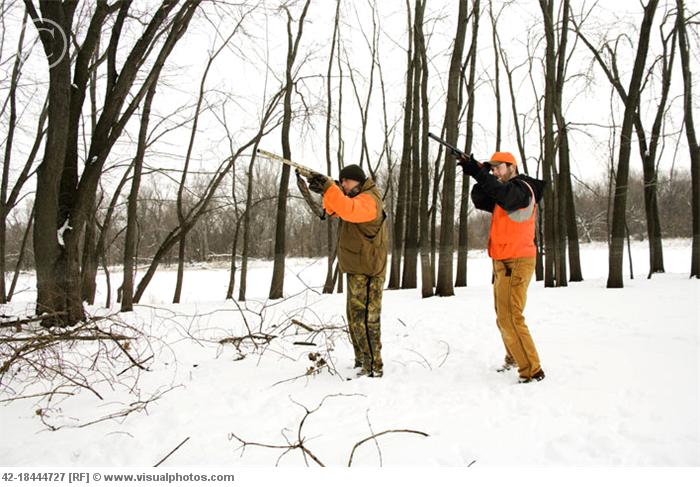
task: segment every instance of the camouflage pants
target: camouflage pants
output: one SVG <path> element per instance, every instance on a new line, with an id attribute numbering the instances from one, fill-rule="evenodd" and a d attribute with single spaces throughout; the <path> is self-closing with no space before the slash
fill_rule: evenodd
<path id="1" fill-rule="evenodd" d="M 356 365 L 361 365 L 364 371 L 376 375 L 381 375 L 383 371 L 383 364 L 381 356 L 381 339 L 380 324 L 381 306 L 384 277 L 372 277 L 361 274 L 347 274 L 347 317 L 351 341 L 354 349 Z"/>

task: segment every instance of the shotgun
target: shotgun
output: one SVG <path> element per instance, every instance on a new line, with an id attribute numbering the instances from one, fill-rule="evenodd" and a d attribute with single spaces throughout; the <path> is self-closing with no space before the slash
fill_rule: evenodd
<path id="1" fill-rule="evenodd" d="M 457 158 L 461 158 L 465 160 L 469 160 L 469 156 L 459 149 L 455 147 L 439 137 L 429 132 L 429 137 L 446 147 L 451 153 L 451 154 Z"/>
<path id="2" fill-rule="evenodd" d="M 313 174 L 318 172 L 308 167 L 284 158 L 278 155 L 261 149 L 257 149 L 257 153 L 262 156 L 270 160 L 274 160 L 280 162 L 289 166 L 295 169 L 302 177 L 309 178 Z"/>
<path id="3" fill-rule="evenodd" d="M 450 152 L 453 156 L 464 161 L 469 161 L 472 155 L 467 155 L 466 153 L 455 147 L 439 137 L 429 132 L 429 137 L 446 147 Z M 483 167 L 484 163 L 476 161 L 479 167 Z"/>

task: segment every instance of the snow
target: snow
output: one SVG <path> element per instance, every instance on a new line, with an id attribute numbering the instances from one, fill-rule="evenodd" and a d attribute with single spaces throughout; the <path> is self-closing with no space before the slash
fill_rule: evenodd
<path id="1" fill-rule="evenodd" d="M 263 316 L 266 332 L 279 335 L 262 352 L 243 345 L 243 360 L 231 344 L 219 345 L 218 339 L 243 334 L 245 326 L 235 303 L 223 301 L 227 280 L 225 265 L 189 269 L 185 276 L 182 305 L 167 304 L 174 288 L 174 269 L 158 272 L 142 305 L 120 317 L 153 337 L 150 352 L 155 356 L 131 393 L 122 383 L 96 385 L 104 401 L 87 391 L 57 399 L 45 413 L 47 422 L 64 427 L 51 433 L 34 412 L 45 404 L 36 398 L 0 403 L 0 420 L 4 437 L 14 440 L 0 444 L 2 463 L 17 466 L 151 466 L 187 437 L 191 437 L 164 465 L 274 466 L 282 451 L 249 446 L 242 453 L 231 432 L 248 441 L 279 445 L 296 440 L 298 426 L 305 413 L 325 399 L 323 406 L 307 418 L 303 432 L 307 447 L 327 465 L 346 466 L 353 445 L 372 434 L 392 428 L 427 432 L 428 437 L 405 433 L 386 434 L 378 439 L 383 466 L 487 466 L 518 465 L 553 466 L 644 466 L 675 465 L 700 466 L 700 281 L 687 279 L 691 242 L 679 239 L 665 244 L 666 273 L 646 280 L 646 243 L 634 242 L 635 280 L 626 280 L 624 289 L 605 289 L 607 250 L 603 244 L 588 244 L 581 247 L 585 281 L 556 289 L 544 289 L 541 282 L 532 282 L 525 314 L 548 377 L 540 383 L 518 385 L 516 372 L 495 373 L 503 358 L 503 348 L 495 325 L 490 280 L 490 260 L 480 251 L 470 252 L 468 288 L 457 288 L 455 297 L 420 299 L 418 290 L 385 291 L 382 318 L 384 378 L 351 380 L 351 346 L 342 333 L 313 336 L 290 324 L 292 317 L 312 327 L 343 324 L 344 295 L 320 295 L 317 290 L 324 280 L 325 259 L 289 259 L 285 287 L 288 299 L 266 303 L 272 263 L 254 261 L 249 273 L 250 309 L 245 318 L 254 330 Z M 165 394 L 142 411 L 82 428 L 73 427 L 122 410 L 137 398 L 146 399 L 158 391 Z M 305 377 L 310 350 L 325 353 L 327 347 L 339 376 L 326 371 Z M 371 440 L 356 450 L 353 465 L 375 466 L 381 463 L 377 447 Z M 300 451 L 283 456 L 279 465 L 304 466 Z M 2 311 L 28 309 L 31 292 Z M 294 341 L 315 341 L 319 347 L 294 345 Z M 91 313 L 106 313 L 104 309 L 90 307 Z M 117 286 L 122 276 L 112 276 Z"/>
<path id="2" fill-rule="evenodd" d="M 61 247 L 65 247 L 64 238 L 64 234 L 66 230 L 72 230 L 72 228 L 69 224 L 69 218 L 65 218 L 64 222 L 60 228 L 58 229 L 57 234 L 58 242 Z"/>

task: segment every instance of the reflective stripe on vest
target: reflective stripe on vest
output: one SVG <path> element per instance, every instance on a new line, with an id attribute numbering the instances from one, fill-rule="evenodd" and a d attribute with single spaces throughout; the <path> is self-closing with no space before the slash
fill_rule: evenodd
<path id="1" fill-rule="evenodd" d="M 496 203 L 491 222 L 488 249 L 489 256 L 496 260 L 501 260 L 525 257 L 533 257 L 537 254 L 534 241 L 535 231 L 536 205 L 534 192 L 527 182 L 520 180 L 527 186 L 531 194 L 530 202 L 527 207 L 508 212 Z"/>

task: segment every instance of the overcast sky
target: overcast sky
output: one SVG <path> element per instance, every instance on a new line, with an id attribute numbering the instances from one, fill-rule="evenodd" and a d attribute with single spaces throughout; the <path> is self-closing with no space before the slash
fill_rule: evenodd
<path id="1" fill-rule="evenodd" d="M 240 29 L 214 64 L 207 82 L 206 111 L 203 115 L 195 144 L 195 167 L 211 171 L 230 153 L 224 118 L 235 144 L 244 142 L 255 132 L 265 98 L 278 89 L 284 74 L 286 51 L 286 15 L 278 7 L 282 2 L 267 0 L 243 8 L 206 2 L 169 61 L 154 106 L 155 120 L 166 117 L 160 128 L 175 125 L 192 116 L 201 76 L 209 54 L 218 48 L 244 14 Z M 591 63 L 592 56 L 580 41 L 571 58 L 565 90 L 566 116 L 572 128 L 572 172 L 582 180 L 602 179 L 610 162 L 610 124 L 621 121 L 623 108 L 600 69 Z M 297 109 L 303 102 L 311 109 L 312 117 L 294 122 L 292 137 L 292 158 L 319 170 L 325 170 L 325 139 L 326 75 L 336 3 L 331 0 L 311 0 L 298 57 L 299 75 L 303 80 L 293 100 Z M 528 74 L 528 49 L 541 59 L 543 50 L 541 13 L 538 0 L 494 3 L 494 14 L 499 14 L 497 31 L 511 66 L 521 66 L 513 72 L 518 112 L 524 114 L 529 133 L 525 136 L 531 173 L 539 154 L 540 136 L 535 121 L 533 83 L 539 96 L 544 90 L 541 61 L 536 58 L 531 80 Z M 366 99 L 371 63 L 367 41 L 372 35 L 371 2 L 343 0 L 341 8 L 340 50 L 343 79 L 342 131 L 346 163 L 360 162 L 361 120 L 349 73 L 351 67 L 361 99 Z M 392 150 L 395 159 L 401 152 L 401 129 L 406 63 L 406 1 L 384 0 L 377 3 L 378 50 L 384 78 L 389 125 L 394 126 Z M 439 133 L 444 115 L 447 72 L 456 29 L 457 1 L 428 0 L 424 28 L 427 37 L 430 74 L 431 130 Z M 581 28 L 597 46 L 604 39 L 626 34 L 629 42 L 622 41 L 620 64 L 625 85 L 630 72 L 642 8 L 637 0 L 600 3 L 572 1 L 575 14 L 592 11 Z M 496 109 L 493 80 L 495 74 L 491 24 L 488 14 L 489 3 L 483 1 L 479 28 L 474 153 L 479 158 L 487 158 L 495 148 Z M 27 62 L 20 99 L 22 117 L 15 158 L 26 152 L 39 108 L 45 96 L 48 69 L 40 46 L 36 45 Z M 677 57 L 666 130 L 674 135 L 667 140 L 659 165 L 662 171 L 689 169 L 685 136 L 679 137 L 682 120 L 680 61 Z M 151 166 L 177 168 L 182 165 L 190 128 L 188 124 L 155 143 L 146 161 Z M 382 150 L 384 131 L 379 72 L 375 70 L 367 133 L 371 157 L 377 158 Z M 22 2 L 17 2 L 3 18 L 5 35 L 1 61 L 6 61 L 14 52 L 23 12 Z M 502 150 L 517 151 L 505 70 L 501 65 L 503 128 Z M 136 116 L 110 158 L 110 163 L 129 160 L 135 152 Z M 650 131 L 659 85 L 654 80 L 644 96 L 645 127 Z M 338 122 L 339 76 L 337 62 L 333 69 L 334 127 Z M 664 3 L 657 14 L 650 59 L 659 53 L 658 28 L 667 7 Z M 262 148 L 281 153 L 279 131 L 263 139 Z M 698 77 L 697 33 L 691 36 L 694 74 Z M 299 17 L 303 1 L 287 2 L 295 19 Z M 635 139 L 632 168 L 641 171 Z M 134 39 L 141 25 L 130 23 L 129 39 Z M 36 39 L 36 28 L 28 26 L 27 43 Z M 144 9 L 158 2 L 134 2 L 137 7 Z M 8 78 L 10 63 L 4 63 L 2 80 Z M 338 132 L 332 132 L 333 152 L 338 144 Z M 697 2 L 686 2 L 689 11 L 697 10 Z M 3 82 L 0 93 L 5 99 L 8 84 Z M 469 25 L 465 55 L 472 35 Z M 460 129 L 460 145 L 465 132 L 463 123 Z M 87 12 L 91 2 L 81 3 Z M 125 57 L 126 41 L 120 54 Z M 569 45 L 575 47 L 572 33 Z M 438 147 L 431 145 L 431 155 Z"/>

